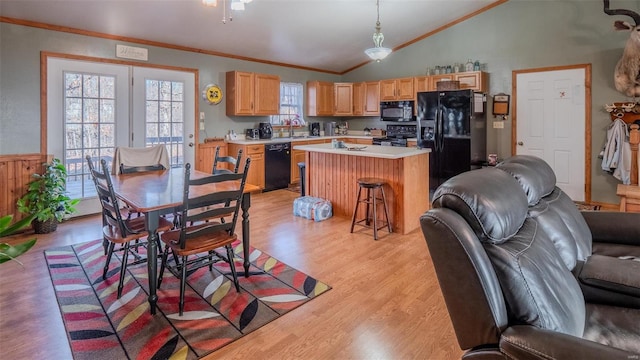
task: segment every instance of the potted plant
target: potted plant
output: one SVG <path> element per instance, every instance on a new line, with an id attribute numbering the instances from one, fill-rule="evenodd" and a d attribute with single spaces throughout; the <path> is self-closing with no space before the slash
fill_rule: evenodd
<path id="1" fill-rule="evenodd" d="M 34 215 L 35 217 L 32 223 L 36 233 L 42 234 L 52 232 L 57 229 L 57 224 L 63 220 L 65 216 L 75 212 L 75 206 L 80 200 L 70 198 L 67 194 L 66 189 L 66 182 L 67 174 L 66 169 L 59 159 L 54 158 L 51 163 L 44 163 L 45 170 L 43 174 L 33 174 L 34 180 L 29 183 L 27 192 L 17 203 L 19 211 L 30 215 Z"/>

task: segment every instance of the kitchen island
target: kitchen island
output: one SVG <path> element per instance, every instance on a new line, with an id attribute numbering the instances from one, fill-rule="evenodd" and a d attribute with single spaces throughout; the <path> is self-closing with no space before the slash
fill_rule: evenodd
<path id="1" fill-rule="evenodd" d="M 333 148 L 332 144 L 294 145 L 293 149 L 306 151 L 305 160 L 306 194 L 331 201 L 334 215 L 348 217 L 353 215 L 358 190 L 357 179 L 364 177 L 378 177 L 388 182 L 384 188 L 391 222 L 395 233 L 407 234 L 419 227 L 419 218 L 429 207 L 429 149 L 424 149 L 370 145 L 345 144 L 346 148 Z M 364 207 L 360 206 L 362 213 L 358 214 L 358 218 L 364 217 Z"/>

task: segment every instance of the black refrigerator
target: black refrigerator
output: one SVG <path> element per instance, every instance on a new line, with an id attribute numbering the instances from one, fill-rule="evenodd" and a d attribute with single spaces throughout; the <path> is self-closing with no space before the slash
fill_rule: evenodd
<path id="1" fill-rule="evenodd" d="M 486 160 L 486 95 L 472 90 L 452 90 L 448 91 L 441 91 L 419 92 L 417 96 L 417 129 L 418 146 L 422 148 L 431 148 L 430 161 L 430 177 L 429 181 L 430 191 L 434 191 L 438 186 L 448 179 L 463 172 L 482 167 Z"/>

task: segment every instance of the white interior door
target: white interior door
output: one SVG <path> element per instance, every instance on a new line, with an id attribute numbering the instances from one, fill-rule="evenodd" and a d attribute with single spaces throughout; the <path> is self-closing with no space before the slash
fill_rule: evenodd
<path id="1" fill-rule="evenodd" d="M 557 185 L 574 200 L 581 201 L 585 200 L 585 131 L 586 127 L 585 100 L 585 68 L 576 69 L 519 73 L 516 78 L 517 104 L 516 120 L 517 118 L 516 154 L 534 155 L 544 159 L 554 170 L 557 180 Z"/>
<path id="2" fill-rule="evenodd" d="M 195 75 L 189 72 L 175 71 L 151 68 L 133 67 L 133 113 L 131 118 L 133 131 L 132 138 L 132 147 L 142 147 L 160 144 L 166 144 L 170 157 L 171 167 L 181 167 L 185 162 L 194 163 L 195 155 L 195 96 L 194 92 L 195 80 Z"/>

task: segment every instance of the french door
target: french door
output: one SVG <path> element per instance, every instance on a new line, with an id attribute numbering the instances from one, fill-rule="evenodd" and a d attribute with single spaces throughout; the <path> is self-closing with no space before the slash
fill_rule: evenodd
<path id="1" fill-rule="evenodd" d="M 85 158 L 89 154 L 98 166 L 101 159 L 105 159 L 110 169 L 115 148 L 119 146 L 143 147 L 164 144 L 169 152 L 171 167 L 180 167 L 186 162 L 194 162 L 193 138 L 195 121 L 194 73 L 85 61 L 56 58 L 48 58 L 47 66 L 47 152 L 61 159 L 68 170 L 67 189 L 71 197 L 81 199 L 76 216 L 98 212 L 100 208 Z"/>

